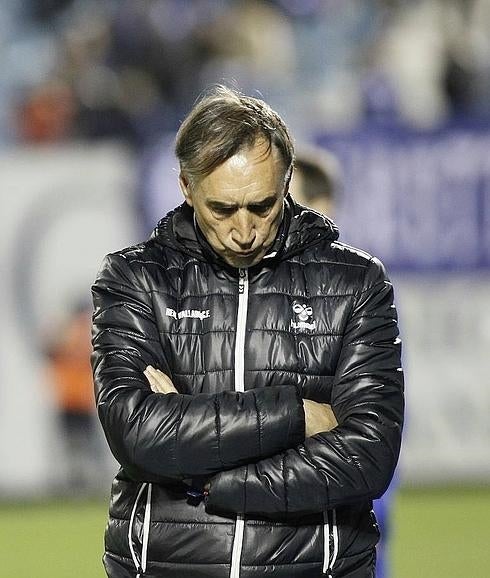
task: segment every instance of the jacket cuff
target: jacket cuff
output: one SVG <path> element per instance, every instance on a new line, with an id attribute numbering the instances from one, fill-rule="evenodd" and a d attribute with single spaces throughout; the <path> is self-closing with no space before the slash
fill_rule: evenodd
<path id="1" fill-rule="evenodd" d="M 302 398 L 298 389 L 293 385 L 264 388 L 269 397 L 266 403 L 263 396 L 256 396 L 256 403 L 260 429 L 261 453 L 264 458 L 294 447 L 303 442 L 305 438 L 305 416 Z"/>
<path id="2" fill-rule="evenodd" d="M 243 466 L 215 475 L 209 481 L 209 488 L 208 493 L 205 499 L 205 505 L 207 513 L 223 514 L 228 515 L 231 513 L 244 513 L 246 504 L 246 486 L 247 470 L 248 466 Z"/>

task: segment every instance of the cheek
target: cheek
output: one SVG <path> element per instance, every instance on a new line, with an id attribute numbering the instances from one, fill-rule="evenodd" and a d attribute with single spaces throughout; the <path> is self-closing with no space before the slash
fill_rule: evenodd
<path id="1" fill-rule="evenodd" d="M 271 234 L 275 234 L 276 232 L 282 217 L 282 211 L 280 206 L 279 209 L 269 216 L 266 222 L 263 223 L 263 227 L 262 232 L 267 236 Z"/>
<path id="2" fill-rule="evenodd" d="M 203 231 L 209 239 L 210 241 L 217 240 L 220 242 L 224 242 L 229 235 L 230 231 L 229 225 L 224 222 L 217 221 L 213 220 L 214 221 L 208 221 L 206 225 L 206 231 Z"/>
<path id="3" fill-rule="evenodd" d="M 257 225 L 256 230 L 258 234 L 259 238 L 262 242 L 267 242 L 276 235 L 277 227 L 277 223 L 273 220 L 268 220 L 265 222 L 261 222 Z"/>

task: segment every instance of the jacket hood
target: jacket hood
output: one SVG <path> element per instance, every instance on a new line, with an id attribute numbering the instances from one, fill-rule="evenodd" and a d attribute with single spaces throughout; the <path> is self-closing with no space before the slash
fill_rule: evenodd
<path id="1" fill-rule="evenodd" d="M 270 260 L 275 259 L 281 260 L 298 253 L 308 247 L 323 241 L 336 241 L 339 236 L 338 226 L 329 218 L 297 203 L 288 195 L 285 200 L 284 217 L 273 245 L 268 255 L 264 259 Z M 211 262 L 229 267 L 225 262 L 210 246 L 195 222 L 193 209 L 185 202 L 161 219 L 153 231 L 150 238 L 155 240 L 159 244 L 190 255 L 202 261 Z"/>

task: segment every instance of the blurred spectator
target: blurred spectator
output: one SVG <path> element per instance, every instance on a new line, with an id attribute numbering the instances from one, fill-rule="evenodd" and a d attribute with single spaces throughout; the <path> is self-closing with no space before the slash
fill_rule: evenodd
<path id="1" fill-rule="evenodd" d="M 488 114 L 490 110 L 489 102 L 490 70 L 490 4 L 489 0 L 416 0 L 409 2 L 403 0 L 385 1 L 384 25 L 380 29 L 372 48 L 371 70 L 386 76 L 395 94 L 401 116 L 408 124 L 423 128 L 437 126 L 455 114 L 474 115 Z"/>
<path id="2" fill-rule="evenodd" d="M 70 87 L 65 84 L 53 82 L 35 88 L 21 105 L 18 122 L 20 136 L 24 142 L 31 143 L 56 142 L 65 139 L 73 134 L 73 126 L 76 112 L 74 96 Z"/>
<path id="3" fill-rule="evenodd" d="M 71 495 L 96 491 L 105 471 L 103 458 L 99 441 L 98 424 L 96 419 L 92 376 L 90 364 L 91 345 L 90 341 L 91 309 L 85 306 L 74 308 L 63 327 L 58 328 L 55 336 L 47 350 L 48 378 L 53 388 L 60 429 L 65 443 L 64 456 L 67 470 L 65 478 L 58 489 Z"/>
<path id="4" fill-rule="evenodd" d="M 294 43 L 297 55 L 297 65 L 294 78 L 294 90 L 288 107 L 292 110 L 295 125 L 305 133 L 305 126 L 309 132 L 325 128 L 341 129 L 354 126 L 362 120 L 362 108 L 361 75 L 364 55 L 380 25 L 379 18 L 379 3 L 374 0 L 326 0 L 322 1 L 310 0 L 303 3 L 296 0 L 281 0 L 281 4 L 290 17 L 294 31 Z"/>
<path id="5" fill-rule="evenodd" d="M 285 100 L 296 94 L 294 81 L 297 65 L 296 58 L 294 32 L 291 21 L 273 4 L 259 0 L 236 0 L 214 20 L 207 29 L 201 29 L 200 35 L 204 44 L 208 46 L 209 59 L 199 77 L 202 87 L 227 79 L 239 83 L 239 88 L 245 92 L 261 91 L 276 100 Z"/>
<path id="6" fill-rule="evenodd" d="M 40 23 L 51 20 L 68 7 L 73 4 L 73 0 L 44 0 L 40 2 L 37 0 L 27 0 L 26 6 L 32 17 L 34 19 Z"/>
<path id="7" fill-rule="evenodd" d="M 122 138 L 140 148 L 155 144 L 162 133 L 175 130 L 182 116 L 206 85 L 217 82 L 233 83 L 246 92 L 264 93 L 273 105 L 280 108 L 297 133 L 309 138 L 310 132 L 352 127 L 364 120 L 366 114 L 380 118 L 388 111 L 391 117 L 422 128 L 437 126 L 455 114 L 474 115 L 490 114 L 490 0 L 222 0 L 215 2 L 208 0 L 153 0 L 146 2 L 106 0 L 51 0 L 41 3 L 30 0 L 5 0 L 0 11 L 0 30 L 3 34 L 2 70 L 5 83 L 0 89 L 0 140 L 12 139 L 11 111 L 19 111 L 16 137 L 33 143 L 60 138 Z M 49 118 L 56 118 L 56 127 L 49 131 Z"/>
<path id="8" fill-rule="evenodd" d="M 443 83 L 445 67 L 445 50 L 444 8 L 438 0 L 417 0 L 413 2 L 399 2 L 397 10 L 392 11 L 384 29 L 377 40 L 375 62 L 387 76 L 395 90 L 402 117 L 411 123 L 421 127 L 431 127 L 443 121 L 448 113 L 448 101 L 444 91 Z"/>
<path id="9" fill-rule="evenodd" d="M 467 114 L 475 114 L 479 116 L 490 114 L 490 0 L 474 0 L 465 2 L 461 0 L 453 7 L 449 39 L 450 53 L 446 76 L 446 89 L 455 109 L 460 112 Z"/>
<path id="10" fill-rule="evenodd" d="M 340 167 L 335 157 L 323 149 L 299 147 L 295 162 L 295 168 L 290 188 L 290 192 L 297 202 L 329 216 L 333 216 L 336 202 L 341 190 Z"/>

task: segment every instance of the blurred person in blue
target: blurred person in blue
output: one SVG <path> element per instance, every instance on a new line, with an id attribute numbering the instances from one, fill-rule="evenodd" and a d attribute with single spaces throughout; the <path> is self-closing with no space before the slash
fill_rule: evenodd
<path id="1" fill-rule="evenodd" d="M 393 289 L 378 259 L 338 241 L 338 229 L 329 218 L 295 203 L 288 190 L 294 166 L 294 148 L 286 124 L 265 102 L 219 86 L 198 102 L 181 125 L 175 144 L 180 166 L 179 182 L 186 202 L 164 216 L 148 241 L 106 256 L 94 285 L 93 348 L 92 362 L 98 411 L 109 445 L 121 466 L 113 484 L 105 544 L 104 564 L 108 577 L 250 578 L 267 575 L 285 578 L 374 578 L 378 533 L 371 502 L 387 489 L 399 455 L 403 417 L 403 378 Z"/>
<path id="2" fill-rule="evenodd" d="M 313 147 L 303 147 L 296 153 L 294 174 L 291 182 L 290 193 L 296 202 L 331 217 L 335 214 L 335 208 L 341 194 L 341 172 L 339 164 L 334 155 L 324 149 Z M 393 493 L 397 484 L 397 478 L 395 475 L 387 491 L 381 498 L 373 501 L 373 507 L 380 530 L 380 540 L 377 545 L 376 550 L 377 555 L 376 572 L 376 578 L 386 578 L 390 575 L 389 552 L 391 532 L 391 516 L 393 500 Z"/>

